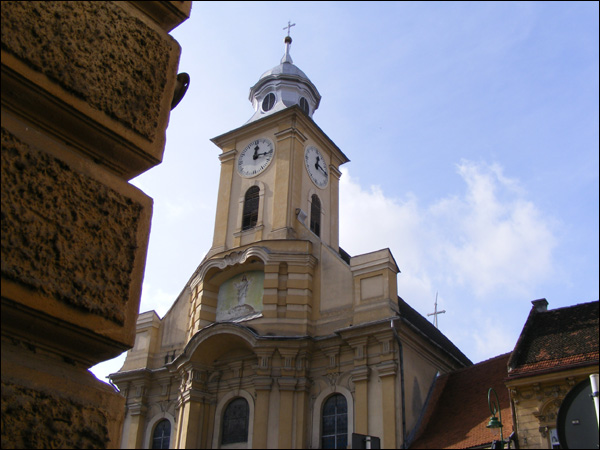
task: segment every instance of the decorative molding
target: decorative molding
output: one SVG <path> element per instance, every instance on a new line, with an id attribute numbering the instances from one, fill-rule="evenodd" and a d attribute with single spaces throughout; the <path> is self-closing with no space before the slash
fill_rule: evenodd
<path id="1" fill-rule="evenodd" d="M 328 380 L 330 386 L 336 386 L 338 380 L 340 375 L 340 373 L 336 371 L 331 371 L 333 372 L 329 372 L 326 374 L 327 382 Z"/>
<path id="2" fill-rule="evenodd" d="M 236 158 L 237 153 L 238 153 L 236 149 L 235 149 L 228 151 L 224 152 L 218 156 L 219 159 L 221 163 L 224 163 L 232 160 Z"/>
<path id="3" fill-rule="evenodd" d="M 253 246 L 243 251 L 234 251 L 220 258 L 212 259 L 202 264 L 193 280 L 190 284 L 193 290 L 204 278 L 209 270 L 214 268 L 221 269 L 221 270 L 237 264 L 242 264 L 252 257 L 257 257 L 263 261 L 266 264 L 269 259 L 269 250 L 264 247 Z"/>
<path id="4" fill-rule="evenodd" d="M 368 366 L 364 365 L 356 368 L 352 370 L 352 381 L 355 383 L 363 381 L 368 381 L 370 372 L 371 370 Z"/>
<path id="5" fill-rule="evenodd" d="M 392 376 L 396 375 L 397 371 L 397 364 L 393 361 L 387 361 L 376 365 L 376 366 L 378 373 L 378 375 L 380 379 L 388 376 Z"/>

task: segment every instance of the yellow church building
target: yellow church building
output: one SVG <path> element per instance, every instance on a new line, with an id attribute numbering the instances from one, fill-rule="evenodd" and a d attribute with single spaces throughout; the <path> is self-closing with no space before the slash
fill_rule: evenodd
<path id="1" fill-rule="evenodd" d="M 139 314 L 135 343 L 120 371 L 109 376 L 126 398 L 126 413 L 121 444 L 123 448 L 335 448 L 366 447 L 368 438 L 372 448 L 402 448 L 415 428 L 435 377 L 472 363 L 439 331 L 398 296 L 397 281 L 399 269 L 388 248 L 350 257 L 339 245 L 339 195 L 340 167 L 350 160 L 312 119 L 322 97 L 308 77 L 292 61 L 288 34 L 281 63 L 263 74 L 249 92 L 255 112 L 247 123 L 211 140 L 222 150 L 219 189 L 212 247 L 162 320 L 152 311 Z"/>

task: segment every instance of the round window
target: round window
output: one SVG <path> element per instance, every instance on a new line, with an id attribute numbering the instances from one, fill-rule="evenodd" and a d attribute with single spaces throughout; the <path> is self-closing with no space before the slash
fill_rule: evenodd
<path id="1" fill-rule="evenodd" d="M 299 105 L 301 109 L 304 113 L 308 115 L 309 113 L 309 105 L 307 100 L 303 97 L 301 97 L 300 100 Z"/>
<path id="2" fill-rule="evenodd" d="M 264 112 L 268 111 L 272 109 L 275 103 L 275 96 L 273 93 L 269 93 L 264 99 L 262 103 L 262 108 Z"/>

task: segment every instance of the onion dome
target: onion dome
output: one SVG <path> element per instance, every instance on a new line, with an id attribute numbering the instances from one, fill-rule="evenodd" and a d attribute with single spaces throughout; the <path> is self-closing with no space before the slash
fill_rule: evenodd
<path id="1" fill-rule="evenodd" d="M 285 38 L 285 53 L 281 60 L 280 64 L 262 74 L 257 83 L 250 88 L 249 100 L 252 102 L 255 112 L 248 122 L 255 121 L 273 113 L 294 105 L 299 105 L 303 112 L 312 118 L 314 111 L 318 108 L 321 97 L 317 89 L 304 72 L 294 65 L 290 53 L 290 46 L 293 40 L 288 34 Z"/>

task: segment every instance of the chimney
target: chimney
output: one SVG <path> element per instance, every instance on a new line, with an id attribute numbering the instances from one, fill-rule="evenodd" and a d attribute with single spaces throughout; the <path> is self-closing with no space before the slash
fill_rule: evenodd
<path id="1" fill-rule="evenodd" d="M 536 300 L 535 300 L 531 302 L 536 312 L 545 312 L 547 311 L 548 301 L 544 298 Z"/>

